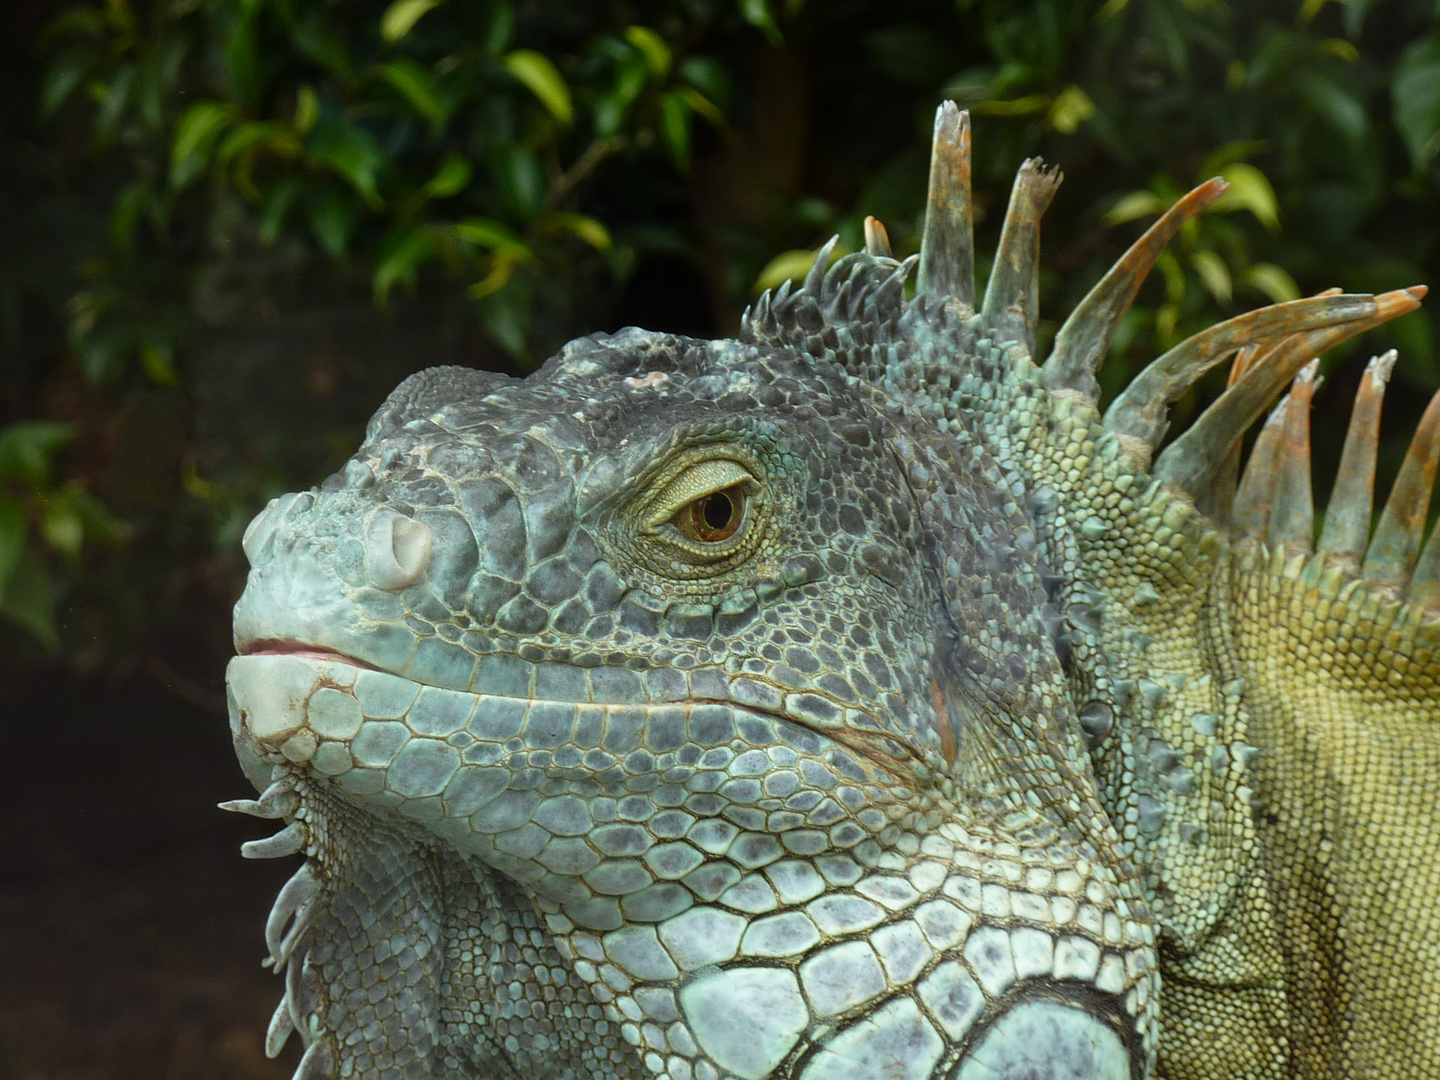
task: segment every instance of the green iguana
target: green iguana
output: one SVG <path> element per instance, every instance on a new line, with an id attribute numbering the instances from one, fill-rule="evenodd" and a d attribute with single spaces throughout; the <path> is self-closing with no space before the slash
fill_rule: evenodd
<path id="1" fill-rule="evenodd" d="M 320 488 L 274 500 L 247 530 L 250 581 L 237 607 L 228 687 L 237 754 L 261 797 L 227 806 L 288 824 L 245 854 L 308 857 L 277 899 L 265 935 L 286 989 L 265 1042 L 274 1055 L 294 1030 L 306 1047 L 297 1077 L 1007 1080 L 1440 1076 L 1440 533 L 1420 545 L 1440 444 L 1440 397 L 1431 403 L 1372 538 L 1370 520 L 1379 405 L 1394 354 L 1369 365 L 1317 547 L 1310 486 L 1308 414 L 1318 354 L 1417 305 L 1425 290 L 1306 298 L 1243 314 L 1184 341 L 1144 369 L 1101 418 L 1095 374 L 1124 313 L 1168 239 L 1225 189 L 1214 179 L 1184 197 L 1145 233 L 1066 320 L 1043 364 L 1034 356 L 1039 220 L 1060 178 L 1031 160 L 1018 173 L 984 302 L 974 296 L 968 118 L 948 103 L 939 109 L 921 253 L 897 262 L 881 225 L 867 222 L 867 250 L 835 260 L 823 249 L 801 288 L 763 295 L 735 340 L 704 341 L 631 329 L 574 341 L 526 380 L 445 367 L 412 376 L 378 410 L 356 455 Z M 1223 360 L 1234 359 L 1229 389 L 1158 457 L 1169 403 Z M 1266 425 L 1237 487 L 1241 435 L 1293 383 Z"/>

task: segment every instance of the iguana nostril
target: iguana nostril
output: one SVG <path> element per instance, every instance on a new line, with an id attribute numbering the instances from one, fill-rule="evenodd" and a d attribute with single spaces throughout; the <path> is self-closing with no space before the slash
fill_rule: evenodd
<path id="1" fill-rule="evenodd" d="M 382 507 L 371 518 L 366 534 L 365 568 L 368 578 L 379 588 L 392 591 L 406 588 L 419 580 L 429 566 L 433 541 L 430 529 L 424 523 Z"/>
<path id="2" fill-rule="evenodd" d="M 247 559 L 252 566 L 256 565 L 280 521 L 284 516 L 286 511 L 297 499 L 297 493 L 289 493 L 270 500 L 264 509 L 251 520 L 242 536 L 242 549 Z"/>

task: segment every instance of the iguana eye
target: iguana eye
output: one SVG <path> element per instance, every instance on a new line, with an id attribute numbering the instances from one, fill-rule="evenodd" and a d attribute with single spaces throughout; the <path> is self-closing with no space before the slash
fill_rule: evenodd
<path id="1" fill-rule="evenodd" d="M 754 543 L 768 519 L 766 492 L 755 468 L 729 457 L 707 457 L 680 463 L 645 501 L 642 521 L 645 532 L 664 545 L 654 551 L 668 571 L 718 573 L 741 562 L 754 550 Z"/>
<path id="2" fill-rule="evenodd" d="M 670 521 L 687 539 L 704 544 L 720 543 L 732 537 L 743 522 L 747 503 L 747 495 L 742 485 L 735 485 L 726 489 L 710 493 L 692 501 L 679 509 Z"/>

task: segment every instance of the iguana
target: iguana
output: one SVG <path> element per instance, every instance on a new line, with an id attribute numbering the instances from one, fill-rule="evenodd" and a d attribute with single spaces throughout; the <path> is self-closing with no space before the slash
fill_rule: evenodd
<path id="1" fill-rule="evenodd" d="M 1189 338 L 1152 362 L 1101 416 L 1095 374 L 1129 304 L 1166 242 L 1225 189 L 1212 179 L 1163 214 L 1065 320 L 1044 363 L 1035 355 L 1039 221 L 1060 177 L 1032 160 L 1018 171 L 984 300 L 975 295 L 968 117 L 947 103 L 938 112 L 921 252 L 896 261 L 882 225 L 868 221 L 866 249 L 833 261 L 825 248 L 800 288 L 764 294 L 747 313 L 738 340 L 705 341 L 632 329 L 575 340 L 524 381 L 450 366 L 408 378 L 378 410 L 355 457 L 317 489 L 274 500 L 245 533 L 251 577 L 236 610 L 228 696 L 237 755 L 261 796 L 228 807 L 287 823 L 247 856 L 307 856 L 270 913 L 265 939 L 286 988 L 265 1040 L 272 1056 L 295 1031 L 305 1046 L 297 1080 L 337 1077 L 993 1080 L 1168 1077 L 1434 1077 L 1440 1074 L 1440 533 L 1420 545 L 1440 444 L 1440 397 L 1432 401 L 1371 537 L 1378 412 L 1393 353 L 1366 369 L 1318 544 L 1310 491 L 1308 415 L 1317 355 L 1419 304 L 1423 286 L 1377 296 L 1326 294 L 1251 311 Z M 1170 403 L 1227 358 L 1232 385 L 1159 455 Z M 1241 436 L 1288 385 L 1237 483 Z"/>

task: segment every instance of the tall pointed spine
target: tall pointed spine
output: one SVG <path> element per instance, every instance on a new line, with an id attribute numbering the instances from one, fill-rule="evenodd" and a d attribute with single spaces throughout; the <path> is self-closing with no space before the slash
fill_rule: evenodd
<path id="1" fill-rule="evenodd" d="M 1076 390 L 1095 400 L 1100 395 L 1096 377 L 1120 324 L 1162 251 L 1185 223 L 1213 203 L 1229 188 L 1223 179 L 1216 177 L 1193 189 L 1170 208 L 1126 252 L 1080 302 L 1057 333 L 1053 349 L 1042 369 L 1042 379 L 1047 388 Z"/>
<path id="2" fill-rule="evenodd" d="M 971 137 L 969 115 L 947 99 L 937 110 L 934 126 L 926 213 L 922 236 L 917 293 L 928 293 L 941 298 L 954 298 L 973 311 L 975 304 L 973 216 L 971 182 Z"/>
<path id="3" fill-rule="evenodd" d="M 1423 285 L 1370 298 L 1370 314 L 1333 326 L 1290 334 L 1282 343 L 1254 364 L 1249 372 L 1234 386 L 1221 395 L 1189 429 L 1169 445 L 1156 461 L 1152 476 L 1193 499 L 1211 484 L 1235 439 L 1239 438 L 1305 363 L 1350 338 L 1418 307 L 1426 291 Z M 1325 299 L 1338 302 L 1348 298 L 1342 296 Z"/>
<path id="4" fill-rule="evenodd" d="M 1422 417 L 1370 543 L 1362 570 L 1362 576 L 1382 584 L 1401 586 L 1407 584 L 1417 559 L 1437 471 L 1440 466 L 1440 392 L 1432 398 Z"/>
<path id="5" fill-rule="evenodd" d="M 1059 169 L 1047 169 L 1038 158 L 1025 161 L 1016 176 L 983 306 L 983 320 L 997 341 L 1018 340 L 1033 354 L 1035 329 L 1038 318 L 1038 279 L 1040 244 L 1040 221 L 1062 179 Z"/>
<path id="6" fill-rule="evenodd" d="M 1197 502 L 1197 507 L 1218 522 L 1225 524 L 1231 522 L 1240 472 L 1242 444 L 1240 440 L 1235 441 L 1228 456 L 1217 471 L 1215 483 Z M 1258 344 L 1251 344 L 1241 348 L 1234 356 L 1228 376 L 1227 386 L 1233 386 L 1243 375 L 1259 354 L 1260 348 Z"/>
<path id="7" fill-rule="evenodd" d="M 1432 531 L 1416 565 L 1409 588 L 1408 597 L 1411 602 L 1420 606 L 1433 609 L 1440 608 L 1440 527 L 1435 527 Z"/>
<path id="8" fill-rule="evenodd" d="M 1373 515 L 1373 492 L 1383 396 L 1398 355 L 1393 349 L 1371 359 L 1362 378 L 1353 406 L 1336 481 L 1328 503 L 1318 550 L 1358 568 L 1367 548 Z"/>
<path id="9" fill-rule="evenodd" d="M 1267 541 L 1273 546 L 1283 547 L 1290 554 L 1311 554 L 1314 542 L 1314 514 L 1311 455 L 1311 411 L 1314 394 L 1319 384 L 1316 374 L 1319 361 L 1312 359 L 1297 375 L 1291 389 L 1282 437 L 1280 465 L 1273 502 L 1267 528 Z"/>
<path id="10" fill-rule="evenodd" d="M 1287 394 L 1274 409 L 1255 440 L 1234 500 L 1232 516 L 1234 534 L 1249 539 L 1264 540 L 1280 472 L 1284 431 L 1291 401 Z"/>
<path id="11" fill-rule="evenodd" d="M 888 231 L 880 221 L 872 215 L 864 218 L 865 251 L 872 256 L 887 258 L 894 258 Z"/>
<path id="12" fill-rule="evenodd" d="M 1154 452 L 1167 430 L 1169 406 L 1193 386 L 1205 373 L 1244 345 L 1256 343 L 1266 346 L 1283 337 L 1338 324 L 1353 324 L 1375 314 L 1377 299 L 1368 295 L 1324 295 L 1256 309 L 1211 327 L 1183 341 L 1149 364 L 1113 402 L 1103 418 L 1106 429 L 1137 441 Z M 1251 372 L 1269 366 L 1263 357 L 1252 365 Z M 1256 410 L 1256 417 L 1276 396 L 1272 393 Z M 1280 386 L 1294 375 L 1293 370 L 1286 374 Z M 1226 392 L 1236 394 L 1238 386 Z"/>

